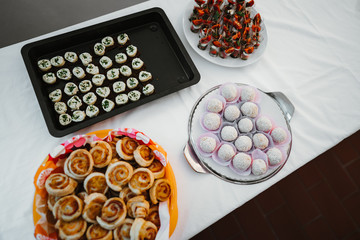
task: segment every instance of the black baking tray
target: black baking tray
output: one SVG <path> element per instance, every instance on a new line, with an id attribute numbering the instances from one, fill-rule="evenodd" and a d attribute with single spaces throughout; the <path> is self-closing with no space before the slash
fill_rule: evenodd
<path id="1" fill-rule="evenodd" d="M 152 8 L 150 9 L 91 26 L 42 40 L 30 43 L 24 46 L 21 50 L 22 56 L 24 61 L 37 98 L 48 129 L 51 135 L 57 137 L 61 137 L 136 107 L 195 84 L 200 81 L 200 75 L 196 67 L 191 59 L 164 11 L 160 8 Z M 119 33 L 127 33 L 133 45 L 137 46 L 140 53 L 140 57 L 145 63 L 146 70 L 152 73 L 153 77 L 151 83 L 155 86 L 155 90 L 154 94 L 147 96 L 142 95 L 139 101 L 134 102 L 130 102 L 122 106 L 116 106 L 111 112 L 105 112 L 99 107 L 100 111 L 99 115 L 93 118 L 86 117 L 84 121 L 63 126 L 59 123 L 58 116 L 48 95 L 54 89 L 63 87 L 67 81 L 59 80 L 53 85 L 48 85 L 42 81 L 43 72 L 38 69 L 37 61 L 43 58 L 49 58 L 59 55 L 63 56 L 66 51 L 73 51 L 79 54 L 86 51 L 92 54 L 94 58 L 94 62 L 98 61 L 93 53 L 92 48 L 96 42 L 101 42 L 102 37 L 112 36 L 117 44 L 116 38 Z M 117 52 L 113 52 L 105 55 L 113 57 Z M 100 73 L 107 72 L 99 65 Z M 81 80 L 69 80 L 78 84 Z M 81 111 L 87 107 L 84 102 Z M 99 96 L 97 102 L 102 100 Z M 81 63 L 77 65 L 84 67 Z M 89 79 L 87 74 L 85 79 Z"/>

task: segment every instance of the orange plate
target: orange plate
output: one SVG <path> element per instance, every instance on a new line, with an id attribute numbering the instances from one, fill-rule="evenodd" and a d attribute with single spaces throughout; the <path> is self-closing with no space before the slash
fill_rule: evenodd
<path id="1" fill-rule="evenodd" d="M 176 180 L 171 166 L 169 162 L 167 162 L 165 169 L 166 171 L 165 178 L 169 180 L 170 183 L 173 190 L 169 200 L 169 206 L 170 222 L 169 237 L 171 236 L 175 229 L 177 224 L 178 216 L 177 197 L 177 193 Z M 96 131 L 86 134 L 87 135 L 95 135 L 100 138 L 105 138 L 112 129 L 105 129 L 107 130 L 102 130 Z M 36 201 L 36 193 L 34 197 L 33 208 L 33 216 L 34 224 L 38 222 L 40 220 L 41 216 L 36 210 L 37 210 Z M 44 229 L 41 228 L 39 229 L 36 228 L 35 231 L 36 233 L 45 234 Z M 48 156 L 47 156 L 41 165 L 42 166 L 47 162 L 48 158 Z M 54 236 L 49 236 L 52 237 L 56 237 Z"/>

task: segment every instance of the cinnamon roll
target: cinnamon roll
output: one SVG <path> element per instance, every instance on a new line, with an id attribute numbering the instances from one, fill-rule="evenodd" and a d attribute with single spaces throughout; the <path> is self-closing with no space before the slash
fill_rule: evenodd
<path id="1" fill-rule="evenodd" d="M 83 208 L 83 201 L 75 195 L 70 195 L 60 198 L 55 204 L 52 211 L 55 218 L 58 219 L 62 220 L 67 222 L 72 221 L 79 217 L 81 215 Z"/>
<path id="2" fill-rule="evenodd" d="M 150 198 L 153 204 L 157 204 L 160 201 L 165 201 L 170 197 L 171 193 L 171 187 L 170 182 L 166 179 L 157 179 L 154 183 L 149 192 L 150 194 Z"/>
<path id="3" fill-rule="evenodd" d="M 59 197 L 68 195 L 74 192 L 75 188 L 76 188 L 78 183 L 74 180 L 68 176 L 62 173 L 55 173 L 50 175 L 47 179 L 45 183 L 45 187 L 48 193 L 56 197 Z"/>
<path id="4" fill-rule="evenodd" d="M 125 201 L 123 202 L 128 202 L 129 199 L 134 197 L 138 195 L 134 193 L 133 193 L 129 187 L 126 187 L 122 189 L 121 190 L 119 194 L 119 197 L 123 199 Z"/>
<path id="5" fill-rule="evenodd" d="M 127 202 L 127 212 L 130 217 L 135 218 L 146 218 L 149 212 L 150 205 L 148 201 L 146 201 L 144 196 L 143 195 L 139 195 L 132 198 Z"/>
<path id="6" fill-rule="evenodd" d="M 134 158 L 134 152 L 135 150 L 138 146 L 139 145 L 137 141 L 128 137 L 122 137 L 116 144 L 116 150 L 119 156 L 123 159 L 128 161 L 129 160 L 133 160 Z"/>
<path id="7" fill-rule="evenodd" d="M 134 221 L 134 220 L 130 218 L 126 218 L 122 224 L 114 230 L 113 235 L 115 240 L 130 240 L 130 230 L 132 225 Z"/>
<path id="8" fill-rule="evenodd" d="M 113 164 L 109 165 L 105 174 L 106 182 L 111 189 L 115 191 L 120 191 L 124 185 L 128 183 L 131 178 L 133 174 L 133 168 L 129 163 L 122 161 L 120 161 Z"/>
<path id="9" fill-rule="evenodd" d="M 94 163 L 94 167 L 101 168 L 106 167 L 110 162 L 113 157 L 112 149 L 110 144 L 104 141 L 95 141 L 90 144 L 92 148 L 90 150 L 90 154 L 92 155 Z"/>
<path id="10" fill-rule="evenodd" d="M 145 219 L 140 218 L 136 218 L 133 223 L 130 231 L 130 235 L 132 240 L 143 240 L 145 239 L 150 240 L 154 240 L 156 237 L 157 232 L 157 228 L 152 222 L 144 220 Z"/>
<path id="11" fill-rule="evenodd" d="M 92 223 L 96 223 L 96 217 L 101 215 L 101 210 L 104 204 L 107 200 L 106 196 L 102 194 L 98 193 L 93 193 L 89 195 L 84 199 L 85 205 L 82 213 L 82 217 L 88 222 Z"/>
<path id="12" fill-rule="evenodd" d="M 162 163 L 158 160 L 155 159 L 148 168 L 149 170 L 153 172 L 155 180 L 156 179 L 157 179 L 161 178 L 165 176 L 165 168 Z"/>
<path id="13" fill-rule="evenodd" d="M 94 165 L 92 156 L 87 150 L 83 149 L 78 149 L 74 151 L 73 151 L 66 160 L 64 166 L 64 168 L 65 174 L 75 179 L 76 180 L 81 180 L 85 179 L 86 176 L 90 174 L 93 169 L 93 165 Z"/>
<path id="14" fill-rule="evenodd" d="M 140 145 L 135 149 L 134 154 L 134 158 L 135 160 L 140 166 L 145 167 L 149 166 L 153 161 L 155 157 L 155 156 L 152 150 L 148 146 L 144 145 Z"/>
<path id="15" fill-rule="evenodd" d="M 139 168 L 135 170 L 128 184 L 128 185 L 132 192 L 136 193 L 134 194 L 139 194 L 142 192 L 148 190 L 146 189 L 150 189 L 154 182 L 154 175 L 149 169 L 145 168 Z"/>
<path id="16" fill-rule="evenodd" d="M 160 218 L 158 209 L 158 205 L 154 205 L 150 207 L 148 216 L 146 218 L 147 221 L 150 221 L 156 225 L 159 230 L 160 226 Z"/>
<path id="17" fill-rule="evenodd" d="M 124 220 L 126 216 L 127 212 L 126 206 L 124 202 L 121 198 L 109 198 L 105 203 L 102 208 L 100 217 L 98 216 L 96 217 L 97 221 L 101 226 L 102 227 L 109 230 L 112 230 L 121 225 L 121 224 Z"/>
<path id="18" fill-rule="evenodd" d="M 58 229 L 60 239 L 74 240 L 78 240 L 79 239 L 83 236 L 86 231 L 87 227 L 87 224 L 85 220 L 81 218 L 78 218 L 72 221 L 68 222 L 67 222 L 60 220 L 59 219 L 54 227 Z"/>
<path id="19" fill-rule="evenodd" d="M 84 183 L 84 188 L 88 194 L 95 193 L 99 193 L 106 194 L 108 187 L 106 181 L 105 175 L 103 173 L 97 172 L 93 172 L 85 178 Z"/>
<path id="20" fill-rule="evenodd" d="M 108 230 L 103 228 L 99 225 L 98 224 L 94 224 L 90 226 L 89 227 L 86 232 L 86 238 L 89 240 L 111 240 L 113 239 L 113 235 L 111 230 Z"/>

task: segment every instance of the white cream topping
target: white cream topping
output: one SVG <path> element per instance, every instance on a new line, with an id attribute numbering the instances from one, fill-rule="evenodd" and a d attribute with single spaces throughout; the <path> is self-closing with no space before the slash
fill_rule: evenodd
<path id="1" fill-rule="evenodd" d="M 104 111 L 109 112 L 114 108 L 115 104 L 114 102 L 108 99 L 103 99 L 102 102 L 102 109 L 103 107 Z"/>
<path id="2" fill-rule="evenodd" d="M 119 78 L 120 73 L 118 68 L 113 68 L 108 71 L 107 72 L 107 77 L 109 80 L 113 80 Z"/>
<path id="3" fill-rule="evenodd" d="M 121 94 L 117 95 L 115 99 L 116 103 L 116 104 L 121 105 L 126 104 L 128 101 L 128 95 L 124 94 Z"/>
<path id="4" fill-rule="evenodd" d="M 50 72 L 51 73 L 48 73 L 44 74 L 42 78 L 44 82 L 50 84 L 54 84 L 56 82 L 56 78 L 55 74 Z"/>
<path id="5" fill-rule="evenodd" d="M 133 45 L 130 45 L 126 48 L 126 52 L 128 56 L 133 57 L 137 54 L 137 47 Z"/>
<path id="6" fill-rule="evenodd" d="M 104 69 L 108 69 L 109 68 L 113 65 L 112 61 L 109 57 L 105 56 L 103 56 L 99 61 L 100 64 Z"/>
<path id="7" fill-rule="evenodd" d="M 79 67 L 74 67 L 72 71 L 73 74 L 79 79 L 81 79 L 85 77 L 85 70 L 84 72 L 83 68 Z"/>
<path id="8" fill-rule="evenodd" d="M 64 126 L 70 124 L 72 120 L 70 115 L 68 114 L 62 114 L 60 115 L 59 116 L 59 120 L 60 124 Z"/>
<path id="9" fill-rule="evenodd" d="M 205 136 L 201 138 L 199 142 L 199 146 L 202 151 L 206 153 L 210 153 L 214 151 L 216 147 L 216 141 L 213 137 Z"/>
<path id="10" fill-rule="evenodd" d="M 258 107 L 255 103 L 251 102 L 245 102 L 241 107 L 241 111 L 244 115 L 249 117 L 254 118 L 258 115 Z"/>
<path id="11" fill-rule="evenodd" d="M 43 59 L 39 60 L 37 64 L 39 65 L 37 66 L 41 69 L 39 70 L 46 71 L 50 70 L 52 66 L 51 67 L 51 62 L 47 59 Z"/>
<path id="12" fill-rule="evenodd" d="M 84 80 L 79 83 L 79 88 L 82 93 L 85 93 L 91 90 L 92 86 L 92 84 L 90 80 Z"/>
<path id="13" fill-rule="evenodd" d="M 100 86 L 103 84 L 103 83 L 105 79 L 105 75 L 101 74 L 97 74 L 92 77 L 92 82 L 95 84 L 93 85 Z"/>
<path id="14" fill-rule="evenodd" d="M 65 94 L 69 95 L 67 96 L 72 96 L 76 94 L 77 93 L 79 89 L 78 89 L 77 85 L 72 82 L 68 82 L 70 83 L 65 84 L 64 90 Z"/>
<path id="15" fill-rule="evenodd" d="M 262 174 L 266 173 L 267 169 L 267 166 L 264 160 L 260 159 L 255 159 L 254 161 L 253 159 L 252 169 L 252 173 L 256 176 L 262 175 Z"/>
<path id="16" fill-rule="evenodd" d="M 73 112 L 72 121 L 76 122 L 80 122 L 84 120 L 86 116 L 86 113 L 85 115 L 84 111 L 77 110 Z"/>
<path id="17" fill-rule="evenodd" d="M 64 55 L 65 59 L 71 63 L 75 63 L 78 59 L 78 57 L 76 53 L 74 52 L 66 52 Z"/>
<path id="18" fill-rule="evenodd" d="M 108 87 L 100 87 L 96 88 L 96 93 L 100 96 L 106 98 L 110 93 L 110 88 Z"/>
<path id="19" fill-rule="evenodd" d="M 91 105 L 95 104 L 95 103 L 97 99 L 96 95 L 92 92 L 90 92 L 88 93 L 83 96 L 83 100 L 86 104 Z"/>
<path id="20" fill-rule="evenodd" d="M 77 110 L 81 107 L 79 106 L 82 106 L 82 102 L 80 98 L 76 95 L 74 96 L 73 96 L 67 101 L 67 105 L 73 110 Z"/>
<path id="21" fill-rule="evenodd" d="M 121 33 L 123 34 L 118 35 L 117 40 L 120 45 L 124 45 L 129 39 L 128 35 L 125 33 Z"/>
<path id="22" fill-rule="evenodd" d="M 92 117 L 97 116 L 99 112 L 99 108 L 93 105 L 89 105 L 88 107 L 87 105 L 86 111 L 86 115 L 90 117 Z"/>
<path id="23" fill-rule="evenodd" d="M 124 66 L 121 66 L 119 70 L 122 75 L 127 77 L 131 75 L 132 73 L 132 72 L 131 68 L 126 65 L 122 65 Z"/>
<path id="24" fill-rule="evenodd" d="M 150 80 L 152 78 L 152 74 L 149 72 L 145 71 L 141 71 L 139 74 L 139 79 L 141 82 L 145 82 Z"/>
<path id="25" fill-rule="evenodd" d="M 96 43 L 94 46 L 94 50 L 95 54 L 101 56 L 105 54 L 105 46 L 101 43 Z"/>
<path id="26" fill-rule="evenodd" d="M 145 95 L 147 96 L 152 94 L 154 91 L 154 86 L 151 84 L 146 84 L 148 85 L 144 86 L 142 90 L 144 94 Z"/>
<path id="27" fill-rule="evenodd" d="M 64 65 L 65 63 L 65 61 L 63 57 L 61 56 L 56 56 L 52 58 L 51 59 L 50 61 L 51 63 L 54 67 L 60 67 Z"/>
<path id="28" fill-rule="evenodd" d="M 120 93 L 125 91 L 126 87 L 125 83 L 121 81 L 116 81 L 118 82 L 114 82 L 113 87 L 113 91 L 116 93 Z"/>
<path id="29" fill-rule="evenodd" d="M 127 79 L 126 84 L 129 89 L 133 89 L 137 87 L 139 83 L 139 82 L 136 78 L 132 77 L 131 77 Z"/>
<path id="30" fill-rule="evenodd" d="M 99 74 L 99 67 L 94 65 L 95 64 L 90 63 L 86 68 L 86 72 L 93 75 L 98 74 Z"/>
<path id="31" fill-rule="evenodd" d="M 232 159 L 236 153 L 235 152 L 232 146 L 228 144 L 225 144 L 221 145 L 221 146 L 218 151 L 218 157 L 223 160 L 226 161 L 228 161 Z"/>
<path id="32" fill-rule="evenodd" d="M 53 91 L 49 94 L 49 99 L 50 97 L 51 101 L 55 102 L 59 102 L 61 100 L 62 96 L 62 91 L 59 89 L 57 89 Z"/>
<path id="33" fill-rule="evenodd" d="M 90 63 L 92 62 L 92 55 L 86 52 L 83 53 L 79 55 L 81 56 L 79 56 L 81 61 L 82 61 L 83 65 L 86 66 Z"/>
<path id="34" fill-rule="evenodd" d="M 72 76 L 72 75 L 69 69 L 67 68 L 63 68 L 59 70 L 58 70 L 56 74 L 58 78 L 59 78 L 63 80 L 70 80 Z"/>
<path id="35" fill-rule="evenodd" d="M 60 114 L 66 113 L 67 109 L 67 107 L 65 103 L 63 102 L 57 102 L 54 104 L 54 108 L 57 113 Z"/>
<path id="36" fill-rule="evenodd" d="M 127 60 L 127 55 L 123 53 L 119 53 L 115 55 L 115 61 L 120 64 L 125 63 Z"/>
<path id="37" fill-rule="evenodd" d="M 247 170 L 250 167 L 251 163 L 251 159 L 250 155 L 249 155 L 245 153 L 239 153 L 235 155 L 233 159 L 233 164 L 235 168 L 243 171 Z"/>
<path id="38" fill-rule="evenodd" d="M 132 101 L 136 101 L 140 99 L 141 93 L 137 90 L 132 90 L 134 91 L 130 91 L 128 94 L 128 98 Z"/>
<path id="39" fill-rule="evenodd" d="M 112 37 L 110 36 L 106 36 L 108 37 L 104 37 L 101 41 L 101 42 L 105 47 L 109 47 L 114 45 L 114 41 Z"/>
<path id="40" fill-rule="evenodd" d="M 141 68 L 144 64 L 144 62 L 139 58 L 134 58 L 132 61 L 132 68 L 137 70 Z"/>

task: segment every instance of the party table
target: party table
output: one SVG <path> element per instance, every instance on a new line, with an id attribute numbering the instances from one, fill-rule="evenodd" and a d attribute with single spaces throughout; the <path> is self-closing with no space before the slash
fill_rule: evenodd
<path id="1" fill-rule="evenodd" d="M 152 0 L 23 42 L 0 49 L 0 87 L 1 110 L 0 127 L 1 131 L 0 206 L 0 239 L 31 239 L 34 231 L 32 212 L 34 189 L 33 180 L 35 172 L 48 153 L 56 146 L 73 136 L 103 129 L 111 129 L 121 127 L 131 127 L 143 132 L 156 141 L 166 150 L 176 178 L 179 214 L 177 226 L 171 239 L 188 239 L 240 206 L 353 133 L 360 129 L 360 46 L 358 42 L 360 38 L 360 2 L 355 0 L 338 1 L 332 0 L 309 1 L 279 0 L 274 1 L 256 0 L 256 9 L 262 14 L 268 33 L 268 43 L 265 52 L 258 62 L 242 68 L 234 68 L 224 67 L 211 63 L 197 54 L 190 46 L 185 37 L 182 23 L 188 1 L 162 0 Z M 200 82 L 194 85 L 60 138 L 55 138 L 49 134 L 20 52 L 22 47 L 28 43 L 116 18 L 153 7 L 159 7 L 164 10 L 199 71 L 201 76 Z M 293 144 L 290 157 L 281 171 L 273 177 L 261 183 L 250 185 L 239 185 L 226 182 L 210 174 L 200 174 L 193 171 L 183 156 L 183 148 L 188 138 L 187 127 L 189 114 L 197 98 L 209 88 L 227 82 L 236 82 L 249 84 L 267 92 L 276 91 L 283 92 L 295 106 L 295 112 L 291 122 Z"/>

